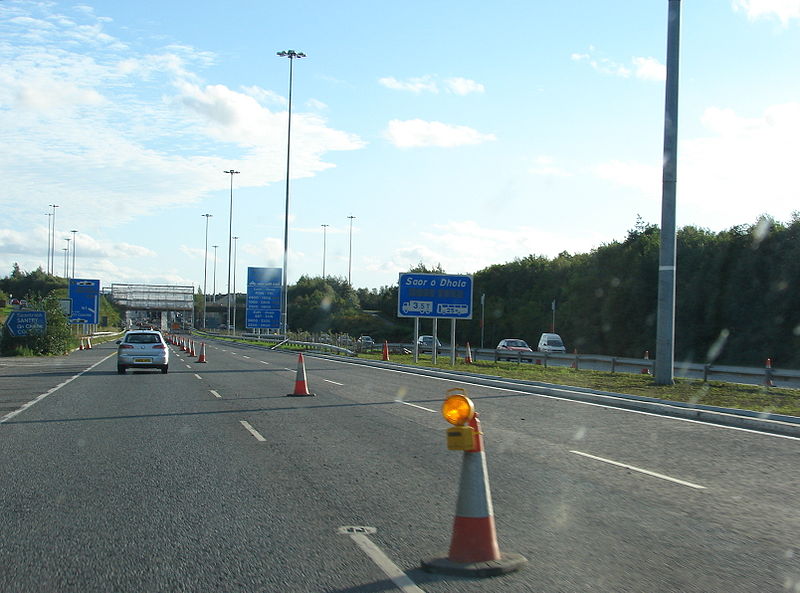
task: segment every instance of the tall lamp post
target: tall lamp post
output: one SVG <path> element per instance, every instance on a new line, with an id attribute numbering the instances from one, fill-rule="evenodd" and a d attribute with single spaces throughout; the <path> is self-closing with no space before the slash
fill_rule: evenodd
<path id="1" fill-rule="evenodd" d="M 241 173 L 238 171 L 231 169 L 223 172 L 230 175 L 230 204 L 229 227 L 229 238 L 228 261 L 227 294 L 227 315 L 228 333 L 230 333 L 231 317 L 231 268 L 232 246 L 232 225 L 233 203 L 233 175 Z"/>
<path id="2" fill-rule="evenodd" d="M 235 335 L 236 321 L 237 304 L 236 287 L 236 265 L 238 246 L 238 235 L 233 237 L 234 242 L 233 271 L 233 296 L 234 300 L 233 305 L 233 329 Z"/>
<path id="3" fill-rule="evenodd" d="M 64 278 L 69 278 L 68 274 L 69 254 L 69 250 L 70 250 L 69 246 L 71 239 L 69 238 L 65 238 L 66 246 L 63 250 L 64 252 Z"/>
<path id="4" fill-rule="evenodd" d="M 664 148 L 662 179 L 662 208 L 659 257 L 655 381 L 657 385 L 670 385 L 674 383 L 674 364 L 676 252 L 676 193 L 677 171 L 678 96 L 680 27 L 680 0 L 669 0 L 668 11 L 668 26 L 665 103 Z"/>
<path id="5" fill-rule="evenodd" d="M 203 316 L 202 325 L 203 329 L 206 329 L 206 314 L 207 292 L 207 269 L 208 247 L 208 232 L 209 218 L 213 216 L 207 213 L 200 216 L 206 217 L 205 234 L 204 263 L 204 272 L 203 295 Z"/>
<path id="6" fill-rule="evenodd" d="M 217 251 L 218 245 L 213 245 L 214 251 L 213 274 L 213 298 L 212 302 L 215 302 L 216 298 L 216 273 L 217 255 Z"/>
<path id="7" fill-rule="evenodd" d="M 75 278 L 75 264 L 76 242 L 76 238 L 77 230 L 70 230 L 73 235 L 72 240 L 72 277 Z"/>
<path id="8" fill-rule="evenodd" d="M 326 275 L 326 236 L 328 224 L 322 224 L 321 226 L 323 229 L 323 269 L 322 276 L 324 282 Z"/>
<path id="9" fill-rule="evenodd" d="M 48 206 L 52 207 L 52 216 L 51 220 L 52 224 L 52 240 L 50 246 L 50 259 L 51 265 L 47 273 L 54 275 L 55 273 L 55 259 L 54 261 L 55 253 L 55 239 L 56 217 L 56 209 L 60 206 L 55 204 L 51 204 Z"/>
<path id="10" fill-rule="evenodd" d="M 352 229 L 353 219 L 357 217 L 351 215 L 346 218 L 350 219 L 349 240 L 349 252 L 348 275 L 348 284 L 352 287 L 351 279 L 352 257 Z"/>
<path id="11" fill-rule="evenodd" d="M 295 59 L 305 58 L 306 54 L 292 50 L 276 52 L 278 56 L 288 58 L 290 63 L 289 74 L 288 111 L 287 138 L 286 190 L 285 191 L 285 214 L 284 237 L 284 248 L 282 288 L 282 331 L 284 336 L 288 337 L 288 242 L 290 170 L 291 127 L 292 105 L 293 69 L 293 63 Z"/>
<path id="12" fill-rule="evenodd" d="M 46 269 L 49 274 L 50 268 L 51 239 L 52 213 L 49 212 L 44 215 L 48 216 L 48 238 L 46 254 L 47 260 Z"/>

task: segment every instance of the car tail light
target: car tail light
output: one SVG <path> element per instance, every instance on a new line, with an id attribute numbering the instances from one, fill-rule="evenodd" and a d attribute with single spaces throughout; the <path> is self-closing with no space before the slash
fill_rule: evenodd
<path id="1" fill-rule="evenodd" d="M 118 347 L 121 349 L 133 349 L 134 347 L 134 346 L 127 344 L 122 344 Z"/>
<path id="2" fill-rule="evenodd" d="M 165 346 L 162 344 L 157 344 L 153 346 L 153 348 L 158 349 L 165 349 Z"/>

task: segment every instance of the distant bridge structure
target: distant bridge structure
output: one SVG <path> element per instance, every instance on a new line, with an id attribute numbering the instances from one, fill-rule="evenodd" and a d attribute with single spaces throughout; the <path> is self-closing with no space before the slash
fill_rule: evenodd
<path id="1" fill-rule="evenodd" d="M 125 309 L 126 325 L 130 327 L 137 323 L 149 322 L 163 329 L 169 329 L 178 326 L 192 325 L 194 320 L 194 287 L 177 285 L 121 284 L 114 283 L 111 287 L 110 299 L 118 306 Z"/>

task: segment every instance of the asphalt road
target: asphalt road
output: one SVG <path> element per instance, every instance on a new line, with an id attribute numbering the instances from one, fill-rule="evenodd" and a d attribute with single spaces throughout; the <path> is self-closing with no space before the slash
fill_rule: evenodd
<path id="1" fill-rule="evenodd" d="M 297 356 L 248 347 L 208 344 L 206 365 L 173 350 L 169 375 L 150 370 L 116 375 L 113 345 L 105 345 L 63 357 L 43 359 L 0 359 L 0 509 L 0 592 L 310 592 L 365 593 L 390 591 L 461 592 L 585 591 L 602 592 L 800 592 L 800 482 L 797 477 L 800 440 L 523 393 L 510 386 L 493 387 L 306 356 L 308 387 L 317 397 L 289 398 L 296 378 Z M 424 573 L 419 560 L 448 554 L 462 453 L 447 451 L 439 404 L 450 387 L 464 387 L 476 403 L 483 425 L 500 550 L 524 555 L 530 562 L 520 573 L 480 580 Z M 349 534 L 345 526 L 371 527 L 366 534 Z"/>

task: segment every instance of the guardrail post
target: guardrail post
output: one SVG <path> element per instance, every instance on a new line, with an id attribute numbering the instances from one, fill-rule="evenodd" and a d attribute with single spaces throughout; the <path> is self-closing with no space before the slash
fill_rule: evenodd
<path id="1" fill-rule="evenodd" d="M 544 365 L 545 369 L 548 368 L 548 354 L 546 351 L 544 354 Z"/>
<path id="2" fill-rule="evenodd" d="M 616 357 L 612 357 L 611 362 L 611 373 L 614 374 L 616 369 L 616 365 L 617 359 Z"/>
<path id="3" fill-rule="evenodd" d="M 522 352 L 517 351 L 517 363 L 520 364 L 521 364 L 521 358 L 522 360 L 521 353 Z"/>

